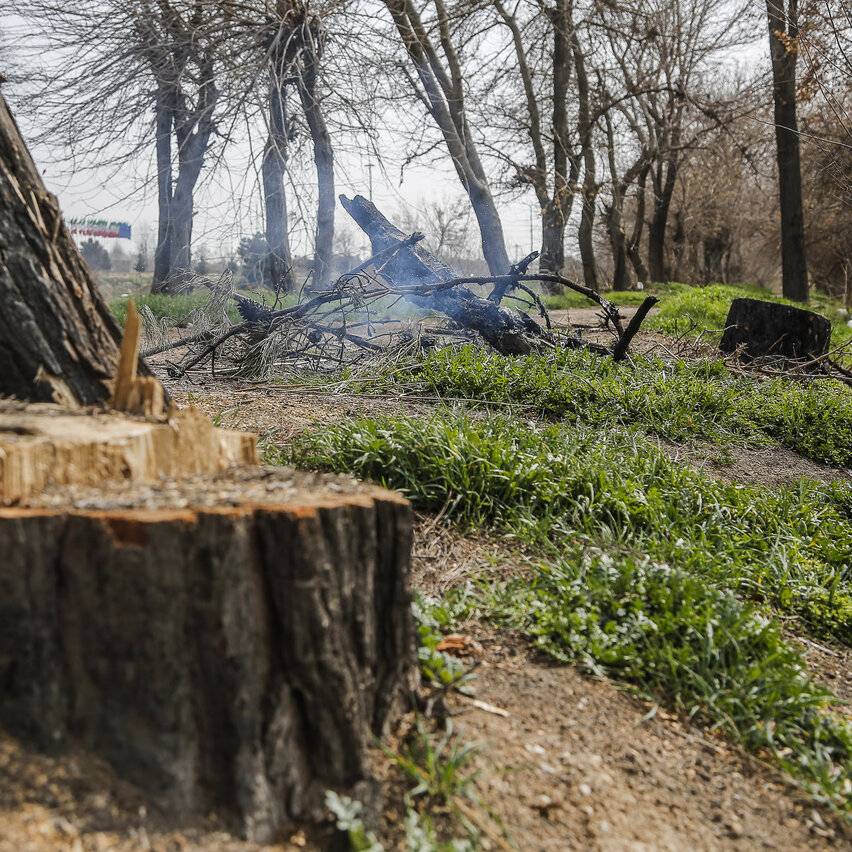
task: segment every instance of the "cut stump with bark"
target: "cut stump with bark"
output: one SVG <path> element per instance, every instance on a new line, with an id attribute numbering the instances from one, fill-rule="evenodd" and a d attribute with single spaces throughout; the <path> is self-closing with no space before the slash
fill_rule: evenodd
<path id="1" fill-rule="evenodd" d="M 813 312 L 779 303 L 738 297 L 731 304 L 720 346 L 722 352 L 728 354 L 738 353 L 745 361 L 761 358 L 780 358 L 793 360 L 816 359 L 828 352 L 831 333 L 831 326 L 829 320 Z"/>
<path id="2" fill-rule="evenodd" d="M 160 807 L 181 818 L 214 812 L 250 839 L 267 843 L 297 821 L 322 819 L 324 792 L 330 788 L 360 796 L 369 791 L 371 749 L 393 719 L 416 670 L 408 578 L 411 531 L 410 507 L 398 494 L 343 478 L 275 469 L 246 468 L 239 471 L 148 485 L 108 484 L 102 488 L 67 487 L 49 490 L 19 506 L 0 510 L 0 723 L 12 733 L 47 748 L 72 741 L 106 758 L 123 777 L 151 795 Z"/>

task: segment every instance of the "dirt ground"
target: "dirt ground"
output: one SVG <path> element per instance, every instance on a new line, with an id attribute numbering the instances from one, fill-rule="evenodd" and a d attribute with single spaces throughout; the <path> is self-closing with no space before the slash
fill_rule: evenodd
<path id="1" fill-rule="evenodd" d="M 513 848 L 527 850 L 672 850 L 829 849 L 852 841 L 848 829 L 813 809 L 780 775 L 724 743 L 683 724 L 676 717 L 620 691 L 610 683 L 585 677 L 570 667 L 549 665 L 535 659 L 523 643 L 511 636 L 473 634 L 486 649 L 475 681 L 477 698 L 503 713 L 482 711 L 459 699 L 456 726 L 463 738 L 480 743 L 475 784 L 478 798 L 487 805 L 496 827 L 501 826 Z"/>

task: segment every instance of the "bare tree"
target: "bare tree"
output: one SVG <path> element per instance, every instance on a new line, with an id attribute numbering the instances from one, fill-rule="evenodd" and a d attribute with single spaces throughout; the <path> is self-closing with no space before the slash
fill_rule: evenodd
<path id="1" fill-rule="evenodd" d="M 194 195 L 211 141 L 221 94 L 215 79 L 220 52 L 228 22 L 228 5 L 206 0 L 102 0 L 96 10 L 85 4 L 70 4 L 46 0 L 22 0 L 18 7 L 34 46 L 30 51 L 34 82 L 22 104 L 44 127 L 37 140 L 63 144 L 76 169 L 88 165 L 121 167 L 131 162 L 153 142 L 156 150 L 159 219 L 153 290 L 169 290 L 182 283 L 190 269 Z"/>
<path id="2" fill-rule="evenodd" d="M 506 273 L 510 267 L 501 221 L 491 190 L 490 184 L 480 157 L 465 107 L 465 85 L 459 53 L 453 39 L 450 17 L 443 0 L 433 0 L 434 16 L 428 29 L 418 8 L 409 0 L 384 0 L 417 77 L 405 71 L 409 83 L 415 95 L 435 122 L 441 134 L 458 177 L 469 198 L 479 226 L 484 256 L 491 272 L 496 275 Z M 495 299 L 503 298 L 502 288 L 497 286 L 493 295 Z"/>

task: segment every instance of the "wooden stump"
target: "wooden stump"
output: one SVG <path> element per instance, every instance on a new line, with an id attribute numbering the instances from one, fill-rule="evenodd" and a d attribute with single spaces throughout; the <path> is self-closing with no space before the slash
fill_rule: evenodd
<path id="1" fill-rule="evenodd" d="M 817 358 L 828 351 L 831 332 L 830 322 L 824 317 L 809 311 L 778 303 L 738 297 L 732 301 L 719 349 L 725 353 L 739 352 L 747 360 L 764 357 L 774 357 L 797 360 Z"/>
<path id="2" fill-rule="evenodd" d="M 121 775 L 155 796 L 162 806 L 179 815 L 217 811 L 252 840 L 268 841 L 293 822 L 318 817 L 326 788 L 350 791 L 367 778 L 371 746 L 389 722 L 416 669 L 408 584 L 411 520 L 407 502 L 394 493 L 337 477 L 252 468 L 237 472 L 148 485 L 116 484 L 100 488 L 54 488 L 18 507 L 0 509 L 0 722 L 15 734 L 49 747 L 74 739 L 108 759 Z"/>
<path id="3" fill-rule="evenodd" d="M 191 409 L 175 412 L 165 421 L 129 417 L 120 413 L 70 410 L 51 404 L 28 404 L 0 400 L 0 503 L 12 504 L 37 494 L 53 485 L 92 485 L 112 481 L 156 481 L 160 478 L 203 473 L 216 473 L 234 466 L 257 464 L 256 438 L 253 434 L 214 428 L 207 418 Z"/>

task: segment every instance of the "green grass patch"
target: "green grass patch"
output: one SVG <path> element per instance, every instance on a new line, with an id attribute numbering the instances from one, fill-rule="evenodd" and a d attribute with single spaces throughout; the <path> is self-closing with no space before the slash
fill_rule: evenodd
<path id="1" fill-rule="evenodd" d="M 302 439 L 292 456 L 301 466 L 351 472 L 403 491 L 419 508 L 444 511 L 462 526 L 485 526 L 532 543 L 553 560 L 532 578 L 484 586 L 474 598 L 484 614 L 521 628 L 546 652 L 563 661 L 577 661 L 637 685 L 754 750 L 770 750 L 790 770 L 836 802 L 849 795 L 850 729 L 830 713 L 831 695 L 809 682 L 798 655 L 781 639 L 776 625 L 737 595 L 803 620 L 813 631 L 851 642 L 852 606 L 849 584 L 852 555 L 852 487 L 803 484 L 774 491 L 725 485 L 674 463 L 642 436 L 519 422 L 494 416 L 476 420 L 452 413 L 425 421 L 406 418 L 344 422 Z M 460 607 L 450 605 L 420 624 L 428 635 L 457 616 Z"/>
<path id="2" fill-rule="evenodd" d="M 849 590 L 852 558 L 852 486 L 807 484 L 773 490 L 724 484 L 677 464 L 642 436 L 553 426 L 542 429 L 497 416 L 479 420 L 450 414 L 425 421 L 410 418 L 348 421 L 303 439 L 294 452 L 299 465 L 353 473 L 401 491 L 419 507 L 435 511 L 447 506 L 448 515 L 467 527 L 489 527 L 559 552 L 566 544 L 601 547 L 610 552 L 646 554 L 773 607 L 776 611 L 801 618 L 814 631 L 852 644 L 852 595 Z"/>
<path id="3" fill-rule="evenodd" d="M 627 682 L 713 730 L 718 730 L 753 752 L 770 755 L 821 799 L 849 809 L 852 729 L 832 708 L 836 700 L 808 677 L 799 654 L 783 640 L 776 625 L 726 591 L 713 588 L 692 574 L 644 559 L 626 557 L 616 559 L 588 552 L 575 552 L 552 565 L 545 565 L 531 578 L 481 586 L 466 594 L 468 607 L 476 607 L 488 619 L 524 632 L 538 648 L 559 662 L 578 664 L 590 671 Z"/>
<path id="4" fill-rule="evenodd" d="M 184 325 L 189 321 L 194 311 L 203 309 L 209 304 L 210 294 L 206 289 L 200 289 L 192 292 L 172 295 L 147 293 L 134 296 L 137 308 L 148 307 L 157 319 L 169 319 L 179 326 Z M 110 302 L 110 309 L 120 325 L 124 325 L 126 318 L 128 297 L 123 297 Z M 242 321 L 234 304 L 228 304 L 227 313 L 230 320 L 235 323 Z"/>
<path id="5" fill-rule="evenodd" d="M 547 418 L 605 426 L 638 426 L 650 433 L 674 441 L 697 439 L 726 443 L 754 443 L 773 439 L 812 459 L 838 466 L 852 466 L 852 393 L 837 382 L 792 383 L 781 379 L 759 382 L 731 374 L 721 362 L 673 363 L 637 358 L 634 365 L 620 364 L 585 352 L 566 350 L 511 359 L 471 346 L 442 349 L 427 356 L 413 378 L 431 394 L 527 407 Z"/>
<path id="6" fill-rule="evenodd" d="M 673 283 L 655 285 L 642 291 L 619 291 L 611 290 L 602 292 L 601 295 L 616 305 L 625 306 L 639 306 L 648 295 L 656 295 L 662 300 L 686 290 L 694 289 L 688 284 Z M 571 290 L 566 290 L 562 293 L 543 297 L 544 304 L 550 310 L 580 308 L 595 308 L 596 304 L 578 292 Z"/>

